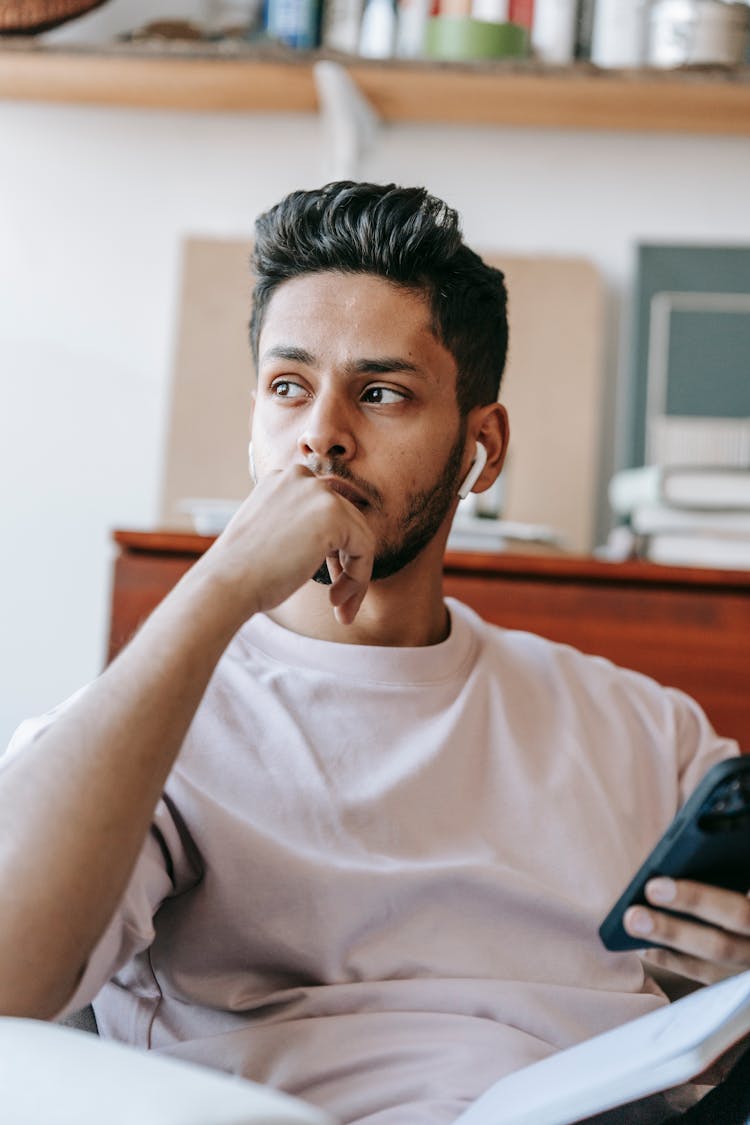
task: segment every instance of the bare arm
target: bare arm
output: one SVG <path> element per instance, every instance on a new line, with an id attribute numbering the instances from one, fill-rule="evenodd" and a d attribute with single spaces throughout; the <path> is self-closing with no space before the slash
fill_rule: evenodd
<path id="1" fill-rule="evenodd" d="M 254 613 L 281 603 L 309 577 L 326 557 L 335 557 L 340 574 L 329 591 L 334 611 L 344 623 L 353 620 L 365 594 L 372 566 L 372 536 L 358 510 L 298 467 L 264 480 L 215 544 L 160 605 L 134 639 L 92 687 L 0 775 L 0 1014 L 52 1017 L 70 998 L 89 956 L 124 891 L 163 786 L 217 662 L 237 629 Z"/>

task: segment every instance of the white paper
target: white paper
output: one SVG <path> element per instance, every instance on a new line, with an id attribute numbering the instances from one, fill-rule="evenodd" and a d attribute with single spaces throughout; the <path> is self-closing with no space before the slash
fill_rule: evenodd
<path id="1" fill-rule="evenodd" d="M 506 1076 L 491 1087 L 459 1118 L 455 1125 L 565 1125 L 680 1084 L 696 1076 L 750 1030 L 750 971 L 700 990 L 672 1004 Z"/>

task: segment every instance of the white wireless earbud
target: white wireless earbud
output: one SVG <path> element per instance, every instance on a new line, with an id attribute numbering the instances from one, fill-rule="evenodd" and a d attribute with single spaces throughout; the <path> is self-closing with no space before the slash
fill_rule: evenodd
<path id="1" fill-rule="evenodd" d="M 252 440 L 248 443 L 248 465 L 251 478 L 254 484 L 257 483 L 257 475 L 254 460 Z"/>
<path id="2" fill-rule="evenodd" d="M 461 500 L 466 499 L 483 470 L 487 460 L 487 451 L 483 444 L 477 442 L 475 458 L 467 474 L 458 490 L 458 495 Z"/>

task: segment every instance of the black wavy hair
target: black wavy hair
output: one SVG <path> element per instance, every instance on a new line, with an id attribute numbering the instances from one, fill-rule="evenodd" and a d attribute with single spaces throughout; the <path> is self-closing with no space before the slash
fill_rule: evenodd
<path id="1" fill-rule="evenodd" d="M 507 295 L 502 272 L 485 264 L 464 242 L 457 212 L 422 188 L 341 181 L 313 190 L 292 192 L 257 219 L 252 265 L 255 281 L 250 337 L 254 362 L 258 363 L 258 341 L 269 299 L 282 282 L 305 274 L 328 271 L 376 275 L 407 289 L 422 292 L 430 303 L 432 333 L 452 353 L 457 365 L 457 398 L 460 414 L 465 415 L 474 407 L 496 401 L 508 347 Z"/>

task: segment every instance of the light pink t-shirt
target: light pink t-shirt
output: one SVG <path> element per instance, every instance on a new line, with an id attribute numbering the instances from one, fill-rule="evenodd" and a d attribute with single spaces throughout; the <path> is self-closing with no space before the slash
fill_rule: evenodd
<path id="1" fill-rule="evenodd" d="M 184 743 L 125 899 L 89 965 L 72 1008 L 92 998 L 102 1033 L 269 1083 L 326 1109 L 343 1121 L 382 1125 L 437 1125 L 451 1121 L 499 1076 L 653 1009 L 666 1001 L 633 953 L 610 954 L 596 936 L 601 919 L 696 782 L 714 762 L 738 749 L 716 736 L 696 703 L 641 676 L 534 636 L 495 628 L 456 601 L 448 601 L 453 627 L 445 643 L 418 649 L 337 645 L 291 634 L 260 615 L 243 627 L 220 662 Z"/>

